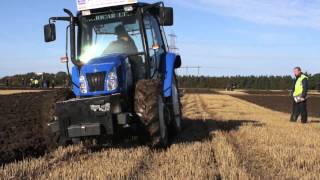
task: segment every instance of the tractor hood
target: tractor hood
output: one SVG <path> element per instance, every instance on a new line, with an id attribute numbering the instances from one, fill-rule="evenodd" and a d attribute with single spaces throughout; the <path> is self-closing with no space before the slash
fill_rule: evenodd
<path id="1" fill-rule="evenodd" d="M 72 72 L 72 79 L 74 84 L 73 89 L 74 93 L 78 96 L 82 97 L 102 95 L 112 94 L 120 92 L 121 87 L 119 87 L 122 80 L 120 77 L 124 77 L 120 73 L 126 73 L 118 70 L 124 62 L 128 55 L 120 54 L 114 54 L 110 55 L 104 56 L 90 60 L 87 64 L 83 65 L 80 71 L 75 67 L 73 67 Z M 107 89 L 109 83 L 116 83 L 117 85 L 116 87 Z"/>
<path id="2" fill-rule="evenodd" d="M 104 56 L 96 58 L 95 58 L 91 60 L 84 66 L 82 67 L 85 68 L 85 66 L 89 67 L 93 65 L 97 65 L 110 64 L 120 65 L 123 60 L 127 57 L 127 55 L 121 54 L 113 54 L 105 56 Z"/>

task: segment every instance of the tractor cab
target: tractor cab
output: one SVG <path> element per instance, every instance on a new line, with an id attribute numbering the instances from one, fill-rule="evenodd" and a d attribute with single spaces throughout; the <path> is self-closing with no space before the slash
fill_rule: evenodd
<path id="1" fill-rule="evenodd" d="M 67 69 L 69 74 L 69 52 L 71 61 L 74 65 L 70 77 L 73 86 L 72 90 L 76 98 L 62 102 L 57 102 L 55 121 L 51 125 L 53 132 L 59 134 L 63 142 L 79 140 L 90 138 L 107 139 L 107 136 L 115 136 L 121 134 L 123 128 L 129 132 L 141 132 L 141 129 L 145 129 L 153 144 L 166 144 L 170 125 L 178 131 L 181 127 L 181 110 L 175 69 L 180 67 L 181 59 L 179 55 L 170 52 L 166 40 L 164 26 L 173 26 L 173 8 L 165 7 L 162 2 L 152 4 L 140 3 L 135 0 L 121 0 L 117 1 L 109 0 L 78 0 L 78 12 L 75 17 L 68 9 L 63 10 L 69 15 L 65 17 L 51 17 L 48 24 L 44 26 L 45 41 L 50 42 L 56 40 L 56 21 L 69 21 L 67 28 L 67 42 L 66 59 Z"/>
<path id="2" fill-rule="evenodd" d="M 73 90 L 77 97 L 84 97 L 116 93 L 131 87 L 120 88 L 118 83 L 114 81 L 121 81 L 122 83 L 133 84 L 141 79 L 148 78 L 152 78 L 161 74 L 160 69 L 161 61 L 164 61 L 165 53 L 168 52 L 168 46 L 164 34 L 163 26 L 169 26 L 173 24 L 173 12 L 172 8 L 163 7 L 163 3 L 149 4 L 141 3 L 137 3 L 107 7 L 102 7 L 98 6 L 94 9 L 88 9 L 78 4 L 80 10 L 75 18 L 72 13 L 65 10 L 71 16 L 64 19 L 70 20 L 70 30 L 71 60 L 75 65 L 72 70 L 72 81 L 74 85 Z M 47 43 L 55 39 L 55 25 L 52 23 L 65 17 L 53 17 L 45 28 L 46 39 Z M 120 73 L 119 66 L 131 66 L 124 70 L 131 69 L 129 80 L 124 78 L 125 73 Z M 54 39 L 49 38 L 54 36 Z"/>

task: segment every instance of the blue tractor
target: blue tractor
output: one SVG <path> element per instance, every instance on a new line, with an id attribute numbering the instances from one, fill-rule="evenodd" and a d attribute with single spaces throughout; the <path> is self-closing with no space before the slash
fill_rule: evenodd
<path id="1" fill-rule="evenodd" d="M 56 21 L 68 21 L 67 32 L 67 58 L 64 58 L 69 73 L 68 58 L 73 64 L 71 78 L 73 96 L 68 96 L 68 100 L 56 103 L 56 107 L 54 119 L 49 125 L 55 135 L 55 139 L 58 145 L 66 145 L 91 140 L 102 144 L 129 137 L 139 137 L 152 147 L 167 147 L 170 136 L 177 133 L 181 130 L 181 123 L 182 117 L 179 91 L 175 70 L 181 66 L 181 59 L 179 55 L 170 52 L 166 39 L 164 27 L 173 25 L 173 8 L 165 7 L 162 2 L 151 4 L 135 2 L 128 4 L 124 4 L 81 10 L 74 16 L 69 10 L 65 9 L 66 17 L 51 17 L 48 24 L 44 26 L 45 41 L 50 42 L 56 40 Z M 85 0 L 77 1 L 83 4 Z"/>

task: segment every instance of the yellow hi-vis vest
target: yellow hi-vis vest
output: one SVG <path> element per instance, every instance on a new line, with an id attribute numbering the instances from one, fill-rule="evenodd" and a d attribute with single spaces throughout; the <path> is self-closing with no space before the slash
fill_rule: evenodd
<path id="1" fill-rule="evenodd" d="M 293 94 L 294 97 L 298 97 L 302 95 L 303 91 L 303 80 L 308 79 L 308 77 L 302 74 L 297 80 L 295 86 L 295 90 Z"/>

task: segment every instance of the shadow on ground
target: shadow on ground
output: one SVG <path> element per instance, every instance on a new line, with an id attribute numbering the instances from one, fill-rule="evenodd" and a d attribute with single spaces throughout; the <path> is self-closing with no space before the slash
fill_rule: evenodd
<path id="1" fill-rule="evenodd" d="M 183 124 L 183 130 L 181 134 L 177 136 L 173 143 L 189 143 L 197 141 L 201 141 L 206 140 L 211 138 L 210 134 L 214 132 L 215 131 L 222 131 L 227 132 L 239 129 L 241 126 L 250 124 L 251 125 L 261 127 L 259 126 L 263 126 L 263 124 L 257 121 L 245 120 L 235 120 L 221 121 L 210 119 L 203 120 L 193 119 L 189 119 L 185 118 Z"/>
<path id="2" fill-rule="evenodd" d="M 169 140 L 171 145 L 183 143 L 187 143 L 200 142 L 208 140 L 212 138 L 211 134 L 216 131 L 223 131 L 225 132 L 234 131 L 240 128 L 241 126 L 246 125 L 256 126 L 259 127 L 264 125 L 257 121 L 243 120 L 239 120 L 219 121 L 211 119 L 203 120 L 195 119 L 191 119 L 185 118 L 183 121 L 183 127 L 182 132 L 175 137 Z M 144 146 L 144 144 L 136 140 L 124 140 L 116 144 L 105 146 L 94 146 L 89 148 L 89 151 L 94 152 L 100 152 L 109 148 L 118 149 L 132 149 Z M 167 150 L 165 149 L 152 149 L 158 151 Z"/>
<path id="3" fill-rule="evenodd" d="M 187 143 L 200 142 L 208 140 L 212 138 L 210 134 L 216 131 L 223 131 L 227 132 L 236 130 L 240 128 L 241 126 L 249 124 L 255 126 L 262 126 L 264 125 L 256 121 L 243 120 L 239 120 L 219 121 L 211 119 L 202 120 L 196 119 L 189 119 L 185 118 L 183 121 L 183 129 L 181 133 L 176 137 L 171 140 L 171 144 Z M 67 160 L 68 159 L 83 155 L 83 154 L 100 152 L 106 150 L 110 148 L 115 149 L 132 149 L 144 146 L 146 146 L 137 139 L 128 139 L 116 144 L 111 144 L 104 146 L 93 146 L 84 148 L 81 152 L 76 152 L 68 153 L 61 158 Z M 40 154 L 34 154 L 28 153 L 28 157 L 39 157 Z M 50 152 L 43 157 L 49 160 L 52 158 L 51 157 Z M 23 159 L 18 157 L 20 156 L 15 156 L 14 160 L 20 160 Z M 10 161 L 0 163 L 3 165 L 9 162 L 12 162 L 13 159 Z M 24 150 L 22 154 L 26 154 L 28 150 Z M 155 149 L 161 151 L 166 149 Z M 51 163 L 55 164 L 55 161 Z M 37 150 L 33 152 L 38 152 Z M 40 155 L 41 157 L 44 153 Z"/>

